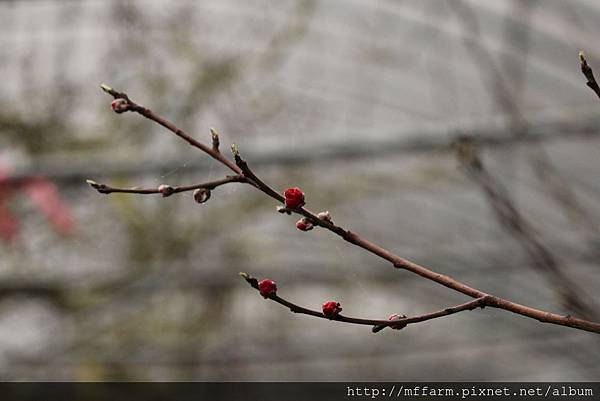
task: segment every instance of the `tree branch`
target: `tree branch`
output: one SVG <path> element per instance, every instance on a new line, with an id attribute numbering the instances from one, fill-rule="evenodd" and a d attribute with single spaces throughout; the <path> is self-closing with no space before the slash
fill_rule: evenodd
<path id="1" fill-rule="evenodd" d="M 286 212 L 300 214 L 309 220 L 312 224 L 329 230 L 351 243 L 390 262 L 396 268 L 401 268 L 473 298 L 486 298 L 486 305 L 508 311 L 543 322 L 575 328 L 600 334 L 600 323 L 547 312 L 509 301 L 486 293 L 463 283 L 453 278 L 433 271 L 427 268 L 405 259 L 367 240 L 352 232 L 334 224 L 329 220 L 322 219 L 304 207 L 299 207 L 295 209 L 285 209 Z M 236 159 L 236 164 L 234 164 L 220 153 L 208 146 L 196 140 L 167 120 L 157 115 L 148 109 L 138 105 L 131 101 L 125 93 L 118 92 L 105 85 L 101 85 L 102 89 L 116 99 L 125 99 L 125 107 L 118 109 L 113 108 L 117 112 L 131 111 L 136 112 L 162 125 L 187 142 L 208 154 L 238 174 L 242 174 L 247 178 L 247 182 L 261 191 L 279 202 L 283 200 L 282 196 L 260 180 L 256 176 L 242 159 L 236 147 L 232 145 L 232 150 Z M 244 167 L 243 171 L 240 165 Z"/>
<path id="2" fill-rule="evenodd" d="M 422 322 L 446 316 L 460 312 L 485 307 L 490 296 L 481 297 L 460 305 L 446 308 L 442 310 L 427 314 L 410 317 L 403 317 L 393 320 L 367 319 L 357 318 L 342 315 L 338 313 L 330 317 L 324 315 L 322 312 L 306 308 L 291 302 L 273 293 L 274 294 L 263 294 L 264 297 L 286 307 L 292 312 L 329 320 L 334 320 L 344 323 L 373 326 L 372 332 L 376 333 L 387 327 L 391 327 L 397 330 L 400 330 L 408 325 Z M 244 272 L 238 274 L 253 288 L 259 291 L 258 280 Z"/>
<path id="3" fill-rule="evenodd" d="M 165 197 L 170 196 L 171 194 L 189 191 L 202 188 L 210 190 L 215 189 L 216 187 L 230 183 L 238 182 L 243 183 L 247 182 L 247 179 L 241 175 L 229 175 L 222 179 L 198 184 L 183 186 L 179 186 L 175 187 L 165 186 L 167 189 L 161 189 L 162 185 L 156 188 L 117 188 L 104 184 L 98 183 L 92 180 L 87 180 L 88 184 L 102 194 L 121 193 L 144 194 L 161 194 Z"/>

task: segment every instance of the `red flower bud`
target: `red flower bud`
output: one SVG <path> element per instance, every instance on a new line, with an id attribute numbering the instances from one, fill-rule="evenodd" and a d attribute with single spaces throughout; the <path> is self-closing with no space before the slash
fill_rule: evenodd
<path id="1" fill-rule="evenodd" d="M 329 302 L 325 302 L 322 306 L 323 315 L 330 318 L 334 317 L 342 311 L 342 308 L 339 302 L 333 301 L 327 301 Z"/>
<path id="2" fill-rule="evenodd" d="M 173 194 L 174 192 L 174 188 L 168 185 L 163 184 L 158 187 L 158 191 L 162 194 L 162 197 L 167 197 Z"/>
<path id="3" fill-rule="evenodd" d="M 301 231 L 308 231 L 313 229 L 313 224 L 309 222 L 306 218 L 302 218 L 296 222 L 296 228 Z"/>
<path id="4" fill-rule="evenodd" d="M 111 107 L 113 111 L 119 114 L 125 112 L 129 110 L 129 106 L 128 101 L 122 98 L 118 98 L 118 99 L 113 100 L 111 104 Z"/>
<path id="5" fill-rule="evenodd" d="M 258 288 L 261 295 L 265 298 L 266 298 L 271 295 L 275 295 L 277 290 L 277 287 L 275 282 L 269 279 L 263 279 L 265 280 L 261 280 L 258 284 Z"/>
<path id="6" fill-rule="evenodd" d="M 285 206 L 291 209 L 295 209 L 304 206 L 304 195 L 299 188 L 295 187 L 293 188 L 289 188 L 284 191 Z"/>

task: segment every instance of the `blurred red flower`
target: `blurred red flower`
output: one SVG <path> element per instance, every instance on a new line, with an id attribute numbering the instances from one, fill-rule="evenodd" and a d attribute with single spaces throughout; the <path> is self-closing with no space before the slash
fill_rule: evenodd
<path id="1" fill-rule="evenodd" d="M 38 210 L 44 214 L 56 232 L 62 235 L 68 235 L 73 233 L 75 229 L 75 222 L 68 204 L 62 199 L 59 192 L 54 184 L 47 179 L 42 177 L 36 177 L 15 181 L 11 180 L 6 170 L 0 170 L 0 237 L 8 242 L 12 242 L 16 240 L 19 233 L 21 225 L 18 218 L 8 206 L 8 202 L 15 194 L 22 193 L 27 196 Z"/>

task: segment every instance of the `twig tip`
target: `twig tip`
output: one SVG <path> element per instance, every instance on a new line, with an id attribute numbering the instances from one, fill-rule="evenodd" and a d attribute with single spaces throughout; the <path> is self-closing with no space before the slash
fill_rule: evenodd
<path id="1" fill-rule="evenodd" d="M 580 63 L 582 68 L 584 68 L 588 67 L 587 61 L 585 57 L 585 54 L 583 50 L 580 50 L 579 53 L 579 57 Z"/>
<path id="2" fill-rule="evenodd" d="M 109 94 L 113 91 L 113 88 L 105 84 L 106 83 L 101 83 L 100 86 L 101 89 L 105 92 Z"/>
<path id="3" fill-rule="evenodd" d="M 231 151 L 234 157 L 240 157 L 240 153 L 239 150 L 235 144 L 234 142 L 231 146 Z"/>
<path id="4" fill-rule="evenodd" d="M 258 280 L 247 273 L 243 272 L 240 272 L 239 275 L 246 280 L 247 283 L 252 287 L 258 290 L 259 288 L 258 284 Z"/>

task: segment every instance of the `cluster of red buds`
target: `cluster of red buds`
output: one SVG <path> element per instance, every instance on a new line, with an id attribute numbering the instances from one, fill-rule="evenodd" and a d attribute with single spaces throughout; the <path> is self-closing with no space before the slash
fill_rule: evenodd
<path id="1" fill-rule="evenodd" d="M 305 205 L 305 194 L 297 187 L 293 187 L 285 190 L 284 193 L 284 199 L 285 207 L 278 207 L 278 211 L 282 213 L 292 214 L 290 209 L 298 209 Z M 303 217 L 296 222 L 296 228 L 301 231 L 311 231 L 314 227 L 314 223 L 305 217 Z M 319 216 L 320 219 L 324 217 Z"/>
<path id="2" fill-rule="evenodd" d="M 111 107 L 114 112 L 118 114 L 124 113 L 125 112 L 129 110 L 129 103 L 126 99 L 120 98 L 116 99 L 111 102 Z"/>
<path id="3" fill-rule="evenodd" d="M 258 284 L 258 289 L 260 293 L 264 298 L 268 298 L 269 296 L 274 295 L 276 294 L 277 288 L 276 284 L 273 280 L 267 279 L 262 279 Z"/>
<path id="4" fill-rule="evenodd" d="M 333 318 L 337 316 L 342 310 L 341 304 L 339 302 L 333 301 L 327 301 L 322 305 L 322 309 L 323 315 L 329 318 Z"/>

